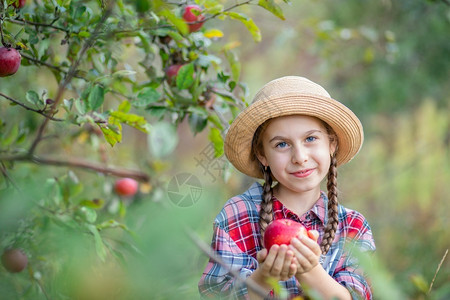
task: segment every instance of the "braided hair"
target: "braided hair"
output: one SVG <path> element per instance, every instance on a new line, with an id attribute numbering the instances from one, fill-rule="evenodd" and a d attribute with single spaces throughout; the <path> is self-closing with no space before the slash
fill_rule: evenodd
<path id="1" fill-rule="evenodd" d="M 262 200 L 260 209 L 259 214 L 259 224 L 261 235 L 262 241 L 266 227 L 273 221 L 273 190 L 272 186 L 273 180 L 270 170 L 269 166 L 264 166 L 257 158 L 257 154 L 262 154 L 263 149 L 262 144 L 262 134 L 268 124 L 269 120 L 259 126 L 255 132 L 252 142 L 252 147 L 253 159 L 257 161 L 259 165 L 264 178 L 263 191 L 262 196 Z"/>
<path id="2" fill-rule="evenodd" d="M 327 208 L 328 214 L 328 220 L 324 232 L 323 238 L 320 245 L 322 253 L 325 254 L 329 251 L 335 236 L 339 221 L 338 216 L 338 201 L 337 178 L 337 162 L 336 155 L 332 154 L 331 161 L 327 180 L 328 200 L 328 204 Z"/>

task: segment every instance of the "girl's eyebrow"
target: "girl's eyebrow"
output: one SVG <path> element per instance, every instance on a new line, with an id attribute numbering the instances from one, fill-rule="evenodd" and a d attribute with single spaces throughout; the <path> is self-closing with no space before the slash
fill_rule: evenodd
<path id="1" fill-rule="evenodd" d="M 269 140 L 269 143 L 272 143 L 273 141 L 280 140 L 290 140 L 289 138 L 277 135 L 278 136 L 276 136 Z M 313 129 L 308 131 L 303 134 L 304 136 L 308 136 L 315 133 L 322 133 L 322 131 L 318 129 Z"/>

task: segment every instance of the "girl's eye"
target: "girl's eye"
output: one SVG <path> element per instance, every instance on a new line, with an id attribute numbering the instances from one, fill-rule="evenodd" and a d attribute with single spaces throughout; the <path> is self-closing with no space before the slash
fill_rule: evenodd
<path id="1" fill-rule="evenodd" d="M 285 142 L 281 142 L 277 144 L 276 147 L 279 148 L 283 148 L 288 146 L 289 145 Z"/>
<path id="2" fill-rule="evenodd" d="M 310 136 L 306 138 L 306 142 L 312 142 L 316 140 L 317 138 L 313 136 Z"/>

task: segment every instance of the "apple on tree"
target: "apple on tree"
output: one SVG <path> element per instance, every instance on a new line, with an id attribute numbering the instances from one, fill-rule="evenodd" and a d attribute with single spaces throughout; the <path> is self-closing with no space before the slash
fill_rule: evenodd
<path id="1" fill-rule="evenodd" d="M 177 76 L 180 69 L 183 65 L 184 64 L 175 64 L 166 68 L 165 72 L 166 74 L 167 82 L 171 85 L 176 82 L 176 76 Z"/>
<path id="2" fill-rule="evenodd" d="M 19 52 L 15 49 L 13 48 L 1 47 L 0 50 L 0 77 L 4 77 L 12 75 L 16 73 L 19 68 L 21 61 L 21 56 Z"/>
<path id="3" fill-rule="evenodd" d="M 16 8 L 19 9 L 25 6 L 26 2 L 26 0 L 13 0 L 15 1 L 11 4 Z"/>
<path id="4" fill-rule="evenodd" d="M 1 257 L 1 261 L 6 270 L 12 273 L 17 273 L 23 271 L 26 267 L 28 263 L 28 259 L 25 253 L 19 249 L 15 249 L 13 248 L 11 249 L 6 249 L 3 253 Z"/>
<path id="5" fill-rule="evenodd" d="M 204 22 L 200 22 L 205 19 L 204 15 L 202 15 L 202 9 L 197 5 L 188 5 L 184 8 L 183 19 L 188 23 L 189 31 L 190 33 L 198 31 L 202 27 Z"/>
<path id="6" fill-rule="evenodd" d="M 318 236 L 318 232 L 314 230 L 309 231 L 301 224 L 297 222 L 290 219 L 277 219 L 268 225 L 264 233 L 264 244 L 265 248 L 269 249 L 275 244 L 280 245 L 284 244 L 289 245 L 292 238 L 297 237 L 303 236 L 307 236 L 317 241 Z"/>
<path id="7" fill-rule="evenodd" d="M 126 197 L 131 197 L 133 196 L 137 193 L 138 189 L 138 182 L 135 180 L 131 178 L 123 178 L 116 181 L 114 186 L 114 190 L 118 195 Z"/>

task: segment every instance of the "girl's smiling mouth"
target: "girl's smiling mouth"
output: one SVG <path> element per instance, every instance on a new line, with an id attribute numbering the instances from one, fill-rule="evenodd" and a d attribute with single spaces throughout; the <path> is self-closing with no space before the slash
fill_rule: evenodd
<path id="1" fill-rule="evenodd" d="M 306 169 L 295 172 L 293 172 L 290 174 L 296 176 L 294 177 L 303 178 L 307 177 L 316 169 L 312 168 L 309 168 L 311 169 Z"/>

